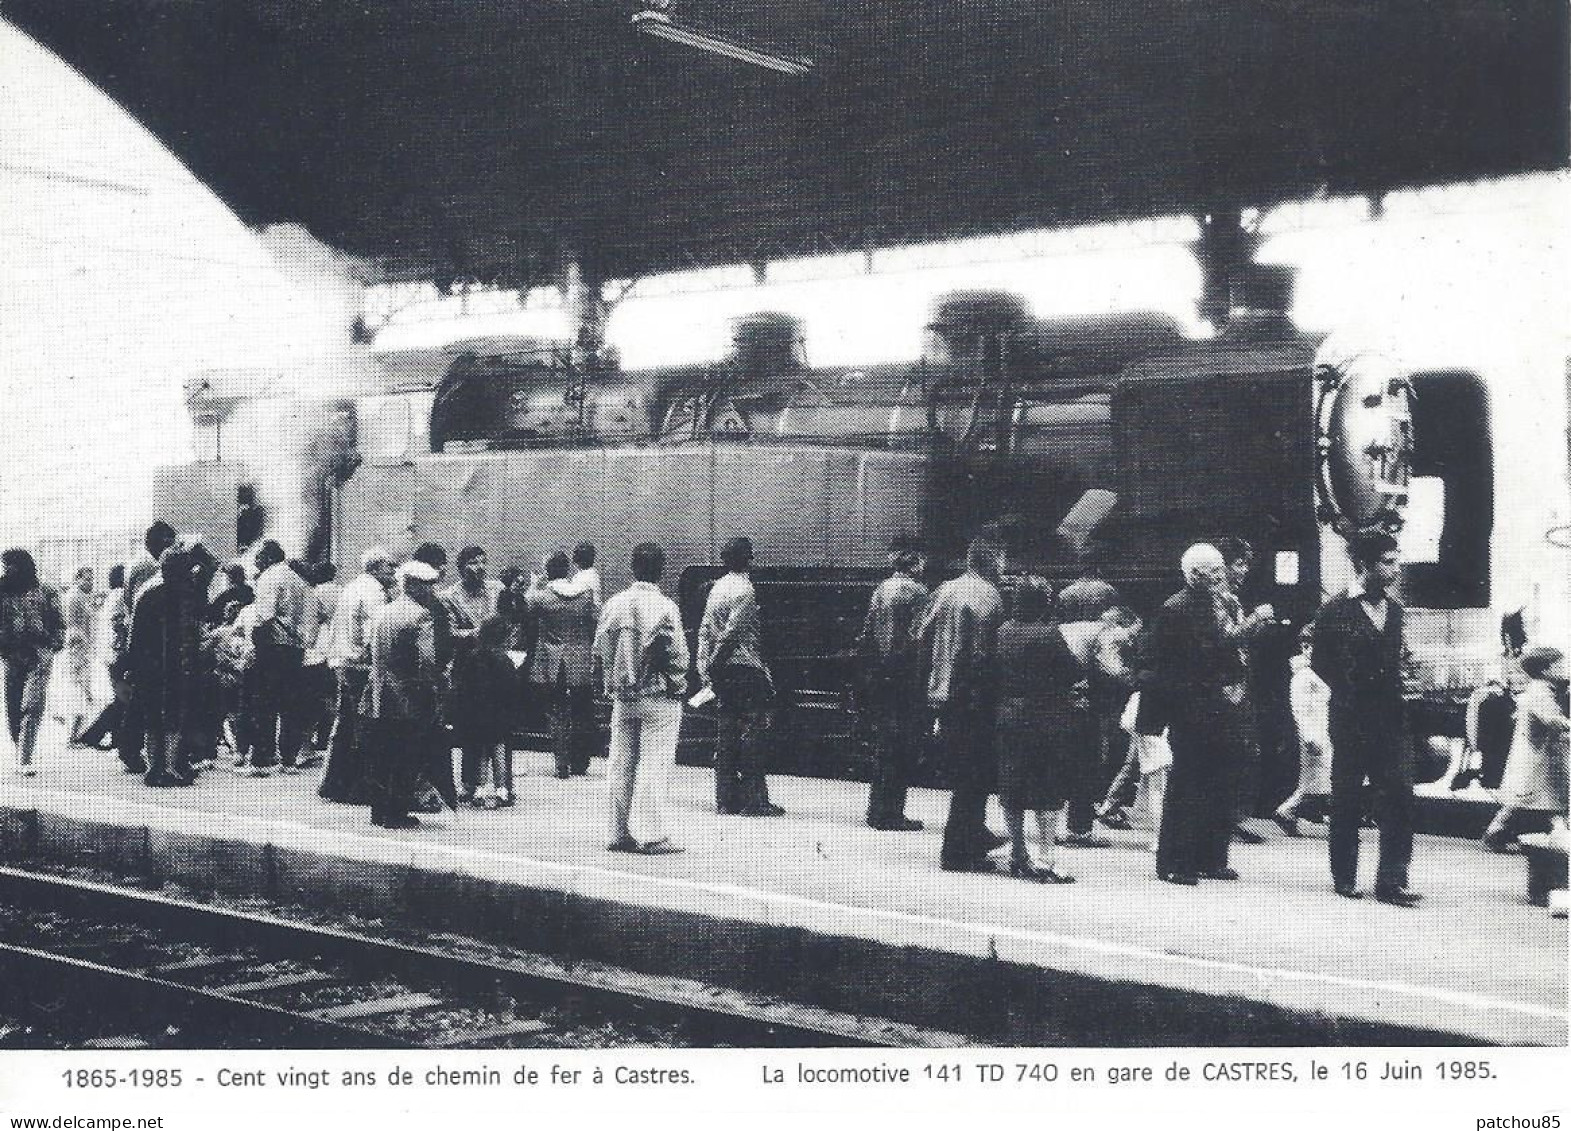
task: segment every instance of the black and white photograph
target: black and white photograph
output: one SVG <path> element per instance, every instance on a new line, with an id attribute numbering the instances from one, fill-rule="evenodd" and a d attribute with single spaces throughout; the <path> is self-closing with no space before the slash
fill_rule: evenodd
<path id="1" fill-rule="evenodd" d="M 1205 1103 L 1310 1127 L 1357 1110 L 1447 1114 L 1458 1128 L 1558 1127 L 1567 1048 L 1568 658 L 1571 618 L 1571 13 L 1567 0 L 469 0 L 0 0 L 0 649 L 7 729 L 0 746 L 0 1113 L 12 1126 L 162 1128 L 368 1110 L 382 1126 L 413 1126 L 420 1110 L 577 1112 L 794 1111 L 1071 1111 L 1107 1122 Z"/>

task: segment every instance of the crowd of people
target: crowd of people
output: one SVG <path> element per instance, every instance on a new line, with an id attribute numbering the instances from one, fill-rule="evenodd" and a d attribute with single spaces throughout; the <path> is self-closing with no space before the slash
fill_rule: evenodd
<path id="1" fill-rule="evenodd" d="M 544 707 L 556 776 L 583 777 L 599 744 L 594 701 L 611 700 L 606 809 L 611 852 L 678 853 L 666 798 L 692 672 L 700 689 L 690 704 L 715 703 L 714 802 L 721 815 L 778 817 L 766 777 L 766 736 L 776 703 L 747 537 L 728 540 L 691 649 L 678 606 L 661 590 L 666 554 L 653 542 L 632 549 L 630 587 L 606 598 L 590 543 L 552 554 L 537 573 L 509 567 L 493 580 L 483 547 L 463 547 L 450 582 L 446 550 L 426 542 L 401 561 L 380 547 L 362 554 L 359 575 L 341 585 L 331 565 L 290 561 L 277 541 L 262 541 L 250 563 L 221 566 L 205 547 L 156 521 L 137 560 L 111 569 L 105 596 L 84 566 L 62 597 L 40 581 L 27 550 L 6 550 L 0 588 L 0 654 L 19 773 L 32 775 L 55 654 L 68 653 L 72 743 L 113 746 L 123 766 L 155 787 L 191 786 L 201 769 L 222 763 L 245 778 L 297 773 L 325 761 L 317 793 L 328 802 L 368 806 L 372 823 L 391 830 L 419 825 L 418 810 L 444 806 L 504 809 L 516 803 L 512 742 L 525 700 Z M 877 586 L 857 639 L 860 711 L 874 754 L 865 823 L 887 833 L 921 830 L 905 802 L 922 749 L 935 748 L 950 797 L 938 864 L 950 872 L 999 872 L 1045 885 L 1074 882 L 1057 850 L 1108 846 L 1097 825 L 1127 829 L 1137 801 L 1149 812 L 1157 878 L 1181 886 L 1240 878 L 1228 855 L 1259 800 L 1260 750 L 1249 650 L 1279 623 L 1269 603 L 1246 608 L 1239 595 L 1253 559 L 1244 540 L 1193 544 L 1178 563 L 1184 585 L 1145 623 L 1106 580 L 1086 576 L 1056 591 L 1045 578 L 1025 574 L 1004 590 L 999 549 L 983 540 L 970 546 L 964 572 L 929 591 L 919 550 L 895 549 L 889 577 Z M 1333 891 L 1357 900 L 1361 827 L 1379 829 L 1374 899 L 1412 907 L 1413 749 L 1403 723 L 1403 607 L 1390 593 L 1399 571 L 1395 539 L 1376 531 L 1349 539 L 1357 583 L 1323 605 L 1293 664 L 1290 695 L 1299 748 L 1298 786 L 1271 816 L 1285 835 L 1298 836 L 1300 819 L 1326 819 Z M 1487 846 L 1500 851 L 1525 829 L 1566 828 L 1566 659 L 1553 647 L 1521 649 L 1522 688 Z M 103 637 L 112 698 L 98 710 L 94 662 Z M 999 799 L 1005 834 L 987 826 L 990 796 Z"/>

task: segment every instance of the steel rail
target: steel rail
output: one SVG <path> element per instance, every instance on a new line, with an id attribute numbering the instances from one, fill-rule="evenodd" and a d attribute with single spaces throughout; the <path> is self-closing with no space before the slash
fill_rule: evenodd
<path id="1" fill-rule="evenodd" d="M 813 1009 L 811 1017 L 782 1021 L 779 1006 L 752 1008 L 743 1004 L 696 1001 L 656 984 L 634 990 L 530 968 L 503 958 L 474 958 L 432 947 L 392 941 L 341 929 L 304 923 L 272 915 L 217 907 L 124 887 L 0 866 L 0 902 L 91 918 L 154 927 L 189 941 L 229 948 L 253 946 L 271 956 L 340 962 L 360 972 L 409 977 L 448 989 L 504 989 L 534 1001 L 568 1005 L 647 1024 L 683 1023 L 695 1044 L 752 1047 L 908 1047 L 907 1026 L 888 1025 L 903 1031 L 881 1040 L 873 1023 Z M 933 1032 L 934 1044 L 971 1044 L 968 1038 Z M 138 973 L 139 978 L 156 985 L 164 980 Z M 200 990 L 204 1001 L 220 995 Z"/>

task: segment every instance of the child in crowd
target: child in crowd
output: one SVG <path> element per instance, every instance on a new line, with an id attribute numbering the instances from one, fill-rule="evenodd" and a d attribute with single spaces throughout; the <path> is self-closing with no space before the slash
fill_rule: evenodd
<path id="1" fill-rule="evenodd" d="M 1313 652 L 1311 631 L 1307 626 L 1299 635 L 1300 653 L 1291 660 L 1292 671 L 1289 696 L 1299 746 L 1299 774 L 1296 789 L 1275 811 L 1273 818 L 1286 835 L 1299 836 L 1298 819 L 1301 810 L 1312 798 L 1322 813 L 1330 794 L 1331 745 L 1329 735 L 1329 688 L 1310 666 Z"/>
<path id="2" fill-rule="evenodd" d="M 476 806 L 491 809 L 514 804 L 512 755 L 509 743 L 518 685 L 517 671 L 507 652 L 513 625 L 504 616 L 491 616 L 480 623 L 474 647 L 461 652 L 455 660 L 452 717 L 460 746 L 484 751 L 479 768 L 479 780 L 471 802 Z"/>

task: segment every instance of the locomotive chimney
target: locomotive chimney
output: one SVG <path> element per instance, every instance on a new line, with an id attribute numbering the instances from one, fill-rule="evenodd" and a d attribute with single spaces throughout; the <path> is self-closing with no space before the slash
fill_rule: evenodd
<path id="1" fill-rule="evenodd" d="M 798 318 L 779 312 L 763 312 L 740 318 L 734 323 L 732 362 L 744 374 L 750 377 L 763 377 L 799 372 L 804 368 L 802 324 Z"/>
<path id="2" fill-rule="evenodd" d="M 1258 339 L 1289 337 L 1297 333 L 1289 313 L 1294 298 L 1295 270 L 1287 265 L 1248 263 L 1233 269 L 1228 278 L 1228 315 L 1223 331 L 1224 337 Z"/>

